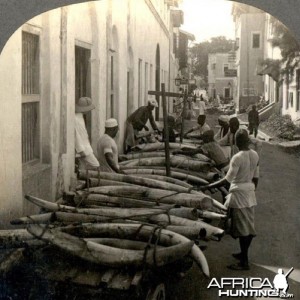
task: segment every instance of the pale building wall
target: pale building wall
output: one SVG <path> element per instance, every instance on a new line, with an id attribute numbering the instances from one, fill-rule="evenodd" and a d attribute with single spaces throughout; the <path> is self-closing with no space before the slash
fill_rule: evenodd
<path id="1" fill-rule="evenodd" d="M 299 123 L 300 117 L 300 103 L 298 108 L 297 106 L 297 93 L 296 74 L 296 70 L 295 73 L 291 82 L 287 85 L 285 80 L 282 87 L 283 88 L 282 115 L 286 115 L 287 114 L 291 116 L 291 119 L 295 122 L 296 120 L 298 124 Z M 298 69 L 300 68 L 300 64 L 298 64 Z"/>
<path id="2" fill-rule="evenodd" d="M 15 216 L 21 215 L 23 207 L 22 194 L 22 176 L 21 153 L 21 131 L 18 125 L 21 117 L 21 79 L 19 75 L 16 79 L 15 74 L 20 73 L 21 48 L 19 44 L 18 48 L 14 46 L 19 41 L 21 34 L 18 30 L 8 41 L 0 56 L 0 80 L 1 84 L 0 95 L 1 99 L 0 104 L 1 115 L 0 122 L 0 138 L 1 142 L 0 153 L 1 160 L 0 177 L 0 229 L 6 224 Z"/>
<path id="3" fill-rule="evenodd" d="M 225 89 L 228 88 L 230 89 L 230 97 L 234 97 L 233 92 L 235 81 L 233 77 L 225 77 L 224 66 L 227 65 L 229 69 L 236 69 L 235 63 L 229 62 L 228 53 L 215 53 L 213 54 L 209 54 L 208 65 L 208 73 L 209 93 L 209 97 L 213 97 L 213 89 L 215 89 L 216 95 L 220 95 L 221 97 L 225 97 Z M 215 64 L 215 69 L 212 69 L 212 64 Z"/>
<path id="4" fill-rule="evenodd" d="M 267 14 L 266 13 L 266 18 L 265 35 L 266 37 L 264 45 L 265 49 L 264 54 L 264 59 L 269 59 L 278 60 L 282 59 L 280 49 L 277 47 L 273 47 L 272 45 L 273 31 L 272 24 L 270 20 L 271 15 Z M 276 82 L 270 76 L 266 75 L 263 76 L 264 86 L 264 91 L 262 95 L 264 96 L 265 100 L 271 102 L 269 103 L 274 103 L 276 100 Z"/>
<path id="5" fill-rule="evenodd" d="M 134 109 L 138 108 L 139 104 L 138 93 L 138 70 L 139 60 L 143 61 L 142 62 L 141 74 L 145 74 L 145 63 L 148 63 L 148 66 L 152 65 L 153 70 L 151 80 L 149 75 L 149 83 L 152 83 L 151 89 L 155 90 L 155 79 L 156 57 L 156 48 L 159 44 L 160 52 L 160 74 L 163 71 L 169 71 L 169 36 L 167 32 L 168 24 L 167 22 L 163 27 L 159 22 L 159 17 L 154 16 L 150 9 L 152 1 L 137 1 L 131 0 L 131 8 L 132 8 L 130 33 L 131 39 L 130 38 L 131 44 L 127 46 L 132 48 L 133 52 L 134 66 Z M 145 91 L 144 81 L 142 79 L 142 90 L 141 95 L 144 95 Z M 146 105 L 146 99 L 140 99 L 140 105 Z M 168 85 L 168 79 L 164 81 L 167 87 Z M 162 116 L 162 108 L 160 108 L 160 116 Z M 164 11 L 161 7 L 159 11 L 163 12 Z M 160 75 L 161 82 L 162 84 L 162 75 Z M 146 29 L 151 27 L 151 31 Z"/>
<path id="6" fill-rule="evenodd" d="M 21 215 L 32 213 L 39 210 L 23 200 L 23 194 L 29 194 L 53 201 L 64 191 L 69 190 L 74 172 L 75 153 L 74 148 L 75 84 L 75 44 L 91 50 L 91 96 L 97 106 L 92 112 L 91 144 L 95 152 L 98 139 L 104 132 L 104 124 L 109 109 L 108 88 L 109 50 L 112 45 L 117 51 L 116 75 L 117 83 L 115 116 L 120 123 L 120 133 L 117 141 L 121 152 L 124 133 L 124 125 L 128 115 L 127 98 L 127 73 L 129 66 L 132 70 L 132 98 L 131 110 L 135 110 L 138 106 L 137 92 L 138 60 L 142 59 L 142 88 L 145 89 L 145 62 L 148 66 L 148 89 L 155 90 L 155 82 L 156 46 L 160 45 L 160 65 L 161 81 L 165 81 L 168 90 L 171 78 L 177 76 L 177 60 L 173 56 L 170 63 L 175 65 L 169 66 L 169 37 L 168 33 L 169 23 L 166 5 L 161 5 L 158 15 L 154 16 L 151 1 L 117 0 L 106 0 L 68 6 L 45 13 L 30 20 L 11 37 L 0 56 L 0 79 L 1 111 L 4 112 L 0 122 L 0 135 L 3 145 L 0 150 L 2 165 L 0 172 L 0 227 L 7 227 L 10 220 Z M 41 160 L 33 167 L 22 166 L 21 123 L 21 112 L 22 28 L 25 29 L 29 26 L 38 30 L 40 35 L 40 90 L 41 100 L 40 104 L 41 124 Z M 169 80 L 169 67 L 172 72 Z M 143 104 L 148 100 L 145 95 Z"/>
<path id="7" fill-rule="evenodd" d="M 239 76 L 239 108 L 247 108 L 249 104 L 254 103 L 259 99 L 259 95 L 264 92 L 264 86 L 263 81 L 261 76 L 257 75 L 258 66 L 264 57 L 265 23 L 265 14 L 261 13 L 253 13 L 249 14 L 245 14 L 241 15 L 241 29 L 239 55 L 239 68 L 238 72 Z M 252 48 L 252 33 L 260 33 L 260 48 Z M 255 91 L 255 95 L 248 97 L 243 91 L 244 88 L 253 88 Z"/>

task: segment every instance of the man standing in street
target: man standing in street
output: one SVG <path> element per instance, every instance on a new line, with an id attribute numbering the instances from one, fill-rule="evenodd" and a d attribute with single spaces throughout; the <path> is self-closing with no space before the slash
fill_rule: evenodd
<path id="1" fill-rule="evenodd" d="M 80 155 L 79 162 L 79 169 L 94 169 L 99 167 L 99 163 L 94 154 L 89 139 L 83 115 L 87 113 L 95 108 L 91 98 L 87 97 L 81 97 L 75 105 L 75 148 L 78 155 Z"/>
<path id="2" fill-rule="evenodd" d="M 225 150 L 226 148 L 222 149 L 226 152 L 225 155 L 230 158 L 239 151 L 238 150 L 238 149 L 235 142 L 235 134 L 239 128 L 240 124 L 238 118 L 236 117 L 232 117 L 229 121 L 229 130 L 225 136 L 221 139 L 218 142 L 220 146 L 228 146 L 230 153 L 227 153 L 229 152 Z"/>
<path id="3" fill-rule="evenodd" d="M 205 115 L 205 110 L 206 108 L 204 99 L 202 94 L 200 95 L 199 110 L 199 115 Z"/>
<path id="4" fill-rule="evenodd" d="M 116 119 L 111 118 L 105 121 L 105 133 L 99 140 L 97 145 L 97 149 L 98 157 L 100 164 L 100 171 L 109 172 L 124 173 L 120 169 L 118 162 L 118 152 L 117 145 L 114 139 L 119 131 L 118 123 Z"/>
<path id="5" fill-rule="evenodd" d="M 249 135 L 254 134 L 255 139 L 256 137 L 258 132 L 259 120 L 259 114 L 257 110 L 256 109 L 256 105 L 254 105 L 253 104 L 252 109 L 248 114 L 249 130 Z"/>
<path id="6" fill-rule="evenodd" d="M 152 112 L 156 106 L 157 108 L 158 106 L 158 102 L 154 99 L 152 99 L 148 101 L 148 105 L 146 106 L 142 106 L 139 108 L 128 117 L 126 122 L 125 143 L 125 152 L 128 152 L 131 148 L 132 147 L 136 145 L 136 139 L 138 132 L 144 129 L 149 132 L 149 128 L 146 125 L 147 121 L 149 120 L 153 130 L 159 132 L 158 128 L 154 120 L 154 118 Z"/>

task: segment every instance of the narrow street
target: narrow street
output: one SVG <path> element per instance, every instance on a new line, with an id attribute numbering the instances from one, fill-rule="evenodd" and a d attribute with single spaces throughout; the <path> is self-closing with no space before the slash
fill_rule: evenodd
<path id="1" fill-rule="evenodd" d="M 219 242 L 209 242 L 205 254 L 210 267 L 211 278 L 215 277 L 218 281 L 222 277 L 250 277 L 269 278 L 271 284 L 280 267 L 286 272 L 293 266 L 294 270 L 288 278 L 289 288 L 288 292 L 294 295 L 294 299 L 300 299 L 300 237 L 299 233 L 300 223 L 299 213 L 300 209 L 299 195 L 300 189 L 298 178 L 300 178 L 299 158 L 293 155 L 286 153 L 274 145 L 263 143 L 263 147 L 260 165 L 260 179 L 257 194 L 258 205 L 256 211 L 256 227 L 258 234 L 252 243 L 249 254 L 251 265 L 250 271 L 233 271 L 226 268 L 227 265 L 235 262 L 230 253 L 239 252 L 239 242 L 227 235 Z M 194 267 L 190 273 L 182 280 L 180 285 L 175 286 L 171 288 L 172 292 L 170 299 L 203 299 L 208 300 L 219 299 L 217 288 L 207 289 L 210 280 L 204 279 L 197 267 Z M 228 297 L 228 299 L 239 299 L 239 298 Z"/>

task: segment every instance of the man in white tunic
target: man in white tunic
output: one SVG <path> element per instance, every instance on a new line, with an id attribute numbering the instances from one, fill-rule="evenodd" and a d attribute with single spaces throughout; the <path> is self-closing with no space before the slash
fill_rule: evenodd
<path id="1" fill-rule="evenodd" d="M 90 97 L 81 97 L 78 101 L 75 106 L 75 144 L 76 154 L 80 155 L 79 162 L 79 169 L 95 169 L 99 167 L 99 163 L 94 154 L 89 139 L 83 115 L 87 113 L 95 108 L 95 106 L 92 101 Z"/>
<path id="2" fill-rule="evenodd" d="M 228 266 L 230 269 L 237 270 L 249 270 L 248 257 L 248 250 L 252 240 L 256 233 L 254 225 L 254 208 L 257 204 L 256 200 L 255 191 L 258 183 L 259 171 L 258 163 L 259 159 L 257 152 L 249 148 L 250 140 L 246 129 L 239 129 L 235 135 L 235 139 L 236 145 L 239 150 L 231 159 L 229 169 L 225 177 L 218 181 L 201 188 L 203 190 L 222 186 L 226 184 L 230 183 L 229 193 L 226 199 L 225 205 L 228 209 L 228 215 L 231 219 L 231 225 L 229 232 L 233 238 L 239 238 L 241 252 L 233 255 L 233 257 L 239 260 L 239 263 Z"/>
<path id="3" fill-rule="evenodd" d="M 99 140 L 97 145 L 97 149 L 98 157 L 100 164 L 100 171 L 109 172 L 123 173 L 119 166 L 118 161 L 118 150 L 117 145 L 114 139 L 119 131 L 118 123 L 116 119 L 111 118 L 111 119 L 106 120 L 105 125 L 105 133 Z"/>
<path id="4" fill-rule="evenodd" d="M 200 97 L 199 108 L 199 115 L 205 115 L 206 106 L 205 103 L 202 93 Z"/>

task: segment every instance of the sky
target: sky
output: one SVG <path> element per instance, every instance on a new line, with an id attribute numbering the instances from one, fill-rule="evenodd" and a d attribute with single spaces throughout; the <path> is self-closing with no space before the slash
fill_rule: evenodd
<path id="1" fill-rule="evenodd" d="M 184 24 L 179 28 L 195 35 L 195 42 L 203 42 L 204 40 L 208 40 L 212 37 L 220 36 L 224 36 L 229 39 L 234 39 L 234 25 L 233 20 L 231 14 L 231 7 L 232 3 L 230 1 L 222 0 L 182 0 L 182 4 L 178 8 L 184 11 Z"/>

